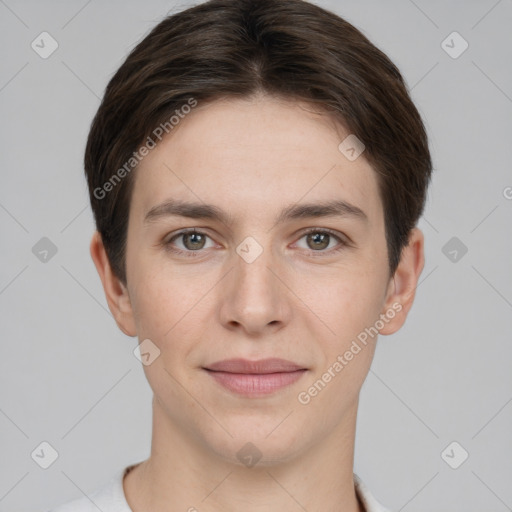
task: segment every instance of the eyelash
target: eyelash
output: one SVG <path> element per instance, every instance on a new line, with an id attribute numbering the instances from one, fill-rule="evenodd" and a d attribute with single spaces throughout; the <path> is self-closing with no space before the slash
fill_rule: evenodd
<path id="1" fill-rule="evenodd" d="M 309 228 L 301 234 L 299 240 L 311 233 L 322 234 L 327 234 L 335 238 L 339 242 L 338 246 L 327 251 L 323 250 L 313 251 L 315 250 L 308 250 L 309 255 L 316 257 L 322 257 L 327 254 L 330 255 L 338 252 L 351 245 L 347 241 L 343 239 L 335 232 L 326 228 L 318 229 L 320 228 Z M 185 250 L 177 249 L 172 246 L 172 242 L 181 236 L 194 233 L 210 238 L 206 233 L 193 229 L 187 229 L 177 233 L 162 244 L 167 251 L 177 254 L 192 258 L 201 256 L 202 250 L 200 249 L 195 251 L 191 250 L 183 251 Z"/>

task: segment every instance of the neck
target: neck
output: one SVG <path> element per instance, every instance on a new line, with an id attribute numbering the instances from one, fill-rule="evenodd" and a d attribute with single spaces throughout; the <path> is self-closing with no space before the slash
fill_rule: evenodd
<path id="1" fill-rule="evenodd" d="M 183 431 L 171 422 L 157 400 L 153 400 L 153 426 L 151 454 L 149 458 L 135 467 L 124 479 L 124 488 L 127 501 L 133 512 L 153 510 L 168 512 L 180 510 L 190 512 L 234 512 L 242 509 L 247 512 L 276 511 L 283 510 L 317 512 L 365 512 L 355 493 L 353 477 L 353 462 L 357 403 L 348 411 L 337 430 L 319 442 L 284 460 L 264 460 L 250 468 L 222 457 L 203 444 L 188 431 Z"/>

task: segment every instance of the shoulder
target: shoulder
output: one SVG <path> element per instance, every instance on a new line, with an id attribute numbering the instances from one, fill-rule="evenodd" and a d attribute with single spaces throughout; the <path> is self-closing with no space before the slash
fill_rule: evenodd
<path id="1" fill-rule="evenodd" d="M 362 480 L 358 475 L 354 473 L 354 480 L 356 492 L 365 509 L 365 512 L 391 512 L 377 501 L 374 497 L 370 492 L 368 488 Z"/>
<path id="2" fill-rule="evenodd" d="M 111 479 L 93 492 L 88 495 L 78 498 L 60 505 L 48 512 L 98 512 L 99 509 L 103 512 L 131 512 L 125 497 L 123 487 L 123 479 L 125 472 L 130 468 L 124 468 L 121 470 L 117 471 Z"/>

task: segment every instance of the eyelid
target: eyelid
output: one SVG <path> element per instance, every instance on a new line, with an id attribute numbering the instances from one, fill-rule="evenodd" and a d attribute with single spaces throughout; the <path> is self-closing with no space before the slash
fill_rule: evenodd
<path id="1" fill-rule="evenodd" d="M 326 233 L 333 236 L 342 242 L 348 243 L 349 241 L 348 237 L 342 233 L 335 230 L 328 228 L 324 228 L 315 227 L 311 228 L 307 228 L 303 231 L 301 233 L 301 237 L 310 233 Z"/>

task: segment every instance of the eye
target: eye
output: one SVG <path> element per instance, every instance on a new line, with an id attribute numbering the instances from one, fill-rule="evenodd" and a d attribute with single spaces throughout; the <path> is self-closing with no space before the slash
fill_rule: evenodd
<path id="1" fill-rule="evenodd" d="M 187 257 L 197 257 L 203 255 L 203 250 L 215 247 L 211 238 L 203 232 L 193 229 L 188 229 L 177 233 L 162 243 L 165 249 L 170 252 Z M 350 245 L 340 234 L 328 229 L 312 228 L 302 234 L 298 241 L 305 239 L 307 247 L 301 247 L 314 256 L 322 256 L 337 252 Z M 207 244 L 210 239 L 210 245 Z"/>
<path id="2" fill-rule="evenodd" d="M 213 244 L 209 246 L 206 245 L 207 239 L 211 240 L 209 236 L 202 232 L 194 230 L 185 230 L 176 234 L 164 242 L 165 248 L 170 251 L 181 254 L 185 253 L 188 256 L 197 256 L 194 254 L 189 253 L 197 252 L 201 250 L 213 247 Z"/>
<path id="3" fill-rule="evenodd" d="M 313 228 L 304 233 L 300 240 L 305 239 L 307 246 L 305 249 L 314 252 L 328 253 L 335 252 L 344 248 L 348 243 L 340 236 L 330 230 L 324 229 Z M 332 250 L 325 250 L 330 249 Z"/>

